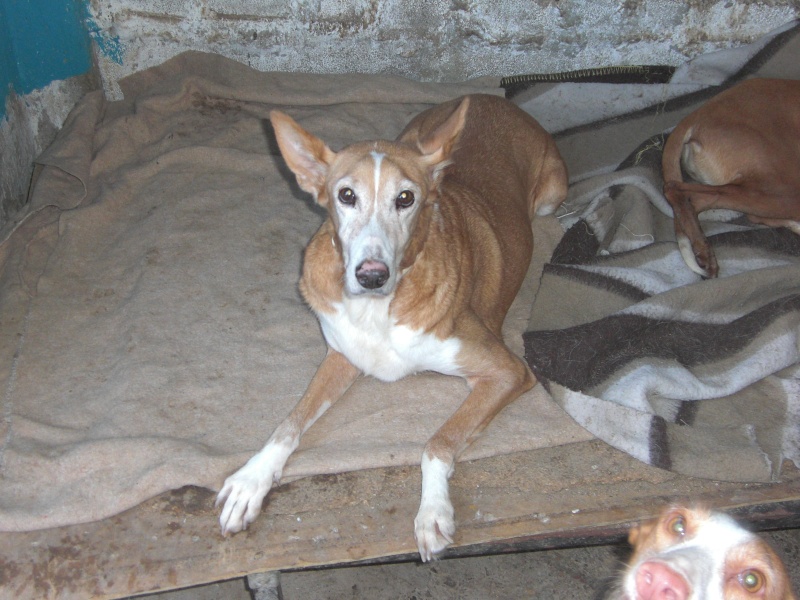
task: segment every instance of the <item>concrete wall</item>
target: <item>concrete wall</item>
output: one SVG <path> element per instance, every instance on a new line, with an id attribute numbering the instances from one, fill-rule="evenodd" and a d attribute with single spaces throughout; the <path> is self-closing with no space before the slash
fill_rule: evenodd
<path id="1" fill-rule="evenodd" d="M 746 43 L 800 16 L 800 1 L 753 0 L 208 0 L 0 0 L 0 203 L 0 227 L 25 198 L 34 158 L 52 139 L 72 106 L 96 81 L 81 57 L 92 53 L 100 80 L 109 98 L 119 98 L 119 78 L 160 63 L 188 49 L 219 53 L 260 69 L 335 73 L 352 71 L 392 73 L 419 80 L 458 81 L 485 75 L 501 76 L 625 64 L 680 64 L 699 54 Z"/>
<path id="2" fill-rule="evenodd" d="M 8 94 L 4 106 L 5 113 L 0 119 L 0 229 L 4 226 L 26 203 L 33 167 L 33 161 L 53 140 L 73 107 L 88 90 L 97 89 L 96 77 L 90 74 L 55 81 L 43 87 L 23 95 Z"/>
<path id="3" fill-rule="evenodd" d="M 71 109 L 87 90 L 97 85 L 89 74 L 93 65 L 90 39 L 85 24 L 87 13 L 82 0 L 69 0 L 54 3 L 50 0 L 0 0 L 0 227 L 4 224 L 26 199 L 34 159 L 53 139 Z"/>
<path id="4" fill-rule="evenodd" d="M 699 54 L 748 42 L 800 15 L 799 3 L 766 0 L 246 0 L 90 0 L 94 20 L 122 49 L 123 61 L 104 60 L 100 65 L 107 90 L 113 95 L 116 79 L 129 73 L 161 62 L 187 48 L 220 53 L 260 69 L 315 72 L 340 72 L 353 71 L 393 73 L 420 80 L 457 81 L 484 75 L 509 75 L 625 64 L 680 64 Z"/>

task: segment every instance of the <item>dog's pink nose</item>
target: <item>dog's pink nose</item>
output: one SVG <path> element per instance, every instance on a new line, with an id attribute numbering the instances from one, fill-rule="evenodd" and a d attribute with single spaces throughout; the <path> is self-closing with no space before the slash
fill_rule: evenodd
<path id="1" fill-rule="evenodd" d="M 364 260 L 356 269 L 356 279 L 363 288 L 368 289 L 377 289 L 383 286 L 389 278 L 389 270 L 387 265 L 383 262 L 371 260 Z"/>
<path id="2" fill-rule="evenodd" d="M 658 562 L 645 562 L 639 566 L 636 577 L 637 600 L 685 600 L 691 595 L 691 588 L 683 577 L 665 564 Z"/>

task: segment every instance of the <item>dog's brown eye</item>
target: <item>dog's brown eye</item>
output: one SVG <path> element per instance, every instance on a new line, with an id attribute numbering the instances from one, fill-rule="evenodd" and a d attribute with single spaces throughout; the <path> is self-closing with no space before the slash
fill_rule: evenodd
<path id="1" fill-rule="evenodd" d="M 750 593 L 755 593 L 761 590 L 764 585 L 765 581 L 763 574 L 756 570 L 747 570 L 740 574 L 738 578 L 743 588 Z"/>
<path id="2" fill-rule="evenodd" d="M 400 192 L 396 199 L 396 206 L 398 209 L 407 208 L 411 206 L 414 203 L 415 199 L 413 192 L 406 190 Z"/>
<path id="3" fill-rule="evenodd" d="M 356 194 L 352 189 L 348 187 L 344 187 L 339 190 L 338 194 L 338 198 L 341 203 L 350 206 L 354 206 L 356 202 Z"/>
<path id="4" fill-rule="evenodd" d="M 684 518 L 682 515 L 678 515 L 669 520 L 668 528 L 670 532 L 677 536 L 682 537 L 686 534 L 686 523 Z"/>

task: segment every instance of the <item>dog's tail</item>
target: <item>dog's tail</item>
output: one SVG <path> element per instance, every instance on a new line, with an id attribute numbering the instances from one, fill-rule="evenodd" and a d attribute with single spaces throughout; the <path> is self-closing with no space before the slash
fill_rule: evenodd
<path id="1" fill-rule="evenodd" d="M 537 215 L 548 215 L 554 212 L 566 198 L 568 185 L 568 177 L 566 167 L 554 142 L 551 141 L 543 157 L 536 182 L 529 200 L 529 215 L 531 219 Z"/>

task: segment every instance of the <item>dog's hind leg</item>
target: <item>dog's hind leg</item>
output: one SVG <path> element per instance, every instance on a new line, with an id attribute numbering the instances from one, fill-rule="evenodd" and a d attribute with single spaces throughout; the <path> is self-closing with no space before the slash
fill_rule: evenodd
<path id="1" fill-rule="evenodd" d="M 664 193 L 673 209 L 675 235 L 679 250 L 686 264 L 695 272 L 704 277 L 713 278 L 718 275 L 718 263 L 712 248 L 703 231 L 696 211 L 694 207 L 689 194 L 684 191 L 682 182 L 672 182 L 665 184 Z"/>
<path id="2" fill-rule="evenodd" d="M 701 228 L 698 215 L 706 210 L 725 209 L 745 213 L 752 222 L 773 226 L 785 226 L 798 233 L 800 226 L 792 217 L 800 212 L 800 198 L 787 187 L 751 179 L 747 181 L 718 185 L 673 181 L 666 183 L 664 189 L 665 195 L 673 208 L 676 238 L 685 261 L 694 270 L 705 277 L 717 277 L 718 265 L 713 251 Z"/>

